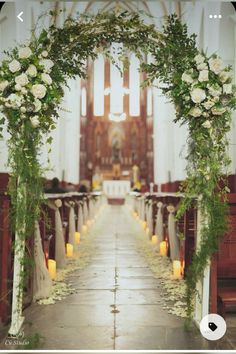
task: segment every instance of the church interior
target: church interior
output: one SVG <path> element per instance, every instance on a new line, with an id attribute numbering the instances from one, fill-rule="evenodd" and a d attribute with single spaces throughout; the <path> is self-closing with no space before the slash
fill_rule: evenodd
<path id="1" fill-rule="evenodd" d="M 96 57 L 83 58 L 78 64 L 84 69 L 85 75 L 68 78 L 63 87 L 63 98 L 58 107 L 58 118 L 55 128 L 44 136 L 38 160 L 43 170 L 42 192 L 44 199 L 32 237 L 28 237 L 18 253 L 15 246 L 18 234 L 12 226 L 11 211 L 14 204 L 8 192 L 12 173 L 9 161 L 9 129 L 4 125 L 0 142 L 0 351 L 27 349 L 54 350 L 153 350 L 193 350 L 197 351 L 236 350 L 236 112 L 231 113 L 231 125 L 227 135 L 227 151 L 231 162 L 228 168 L 226 202 L 228 208 L 227 221 L 228 228 L 218 244 L 218 248 L 208 260 L 202 277 L 198 280 L 192 302 L 191 332 L 186 332 L 185 325 L 188 317 L 185 300 L 187 274 L 193 262 L 195 253 L 201 243 L 201 231 L 205 223 L 196 204 L 191 204 L 179 219 L 175 217 L 184 194 L 180 187 L 188 179 L 189 127 L 176 120 L 176 111 L 174 105 L 161 89 L 157 79 L 150 85 L 145 85 L 147 74 L 141 70 L 141 59 L 132 51 L 122 58 L 123 43 L 113 42 L 110 47 L 111 59 L 106 56 L 102 48 L 96 48 Z M 20 0 L 3 3 L 0 14 L 0 60 L 4 61 L 10 48 L 29 39 L 29 33 L 35 39 L 42 30 L 50 27 L 61 28 L 67 19 L 93 16 L 107 11 L 113 13 L 138 13 L 144 23 L 160 30 L 169 16 L 174 13 L 181 22 L 187 24 L 189 35 L 196 34 L 196 44 L 199 52 L 207 50 L 207 55 L 217 53 L 226 65 L 231 65 L 234 85 L 236 81 L 236 16 L 234 3 L 226 1 L 172 1 L 156 0 L 130 1 L 116 0 L 106 1 Z M 223 334 L 215 340 L 202 336 L 201 321 L 211 314 L 219 314 L 226 327 Z M 151 66 L 153 59 L 149 52 L 144 54 L 144 63 Z M 24 284 L 20 286 L 22 268 L 27 269 Z M 31 266 L 22 263 L 21 252 L 26 255 Z M 32 213 L 29 207 L 25 214 Z M 2 109 L 0 118 L 5 117 Z"/>

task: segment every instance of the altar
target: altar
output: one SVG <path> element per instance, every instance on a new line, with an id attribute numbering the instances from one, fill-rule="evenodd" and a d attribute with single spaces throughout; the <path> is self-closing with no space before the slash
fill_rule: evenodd
<path id="1" fill-rule="evenodd" d="M 131 185 L 130 181 L 126 180 L 107 180 L 103 181 L 103 191 L 105 195 L 106 195 L 108 199 L 123 199 L 126 197 L 127 193 L 129 193 L 131 189 Z"/>

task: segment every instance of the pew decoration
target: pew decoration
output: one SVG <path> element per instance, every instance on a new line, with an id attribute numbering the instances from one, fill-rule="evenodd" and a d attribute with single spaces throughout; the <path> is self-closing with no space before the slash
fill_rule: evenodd
<path id="1" fill-rule="evenodd" d="M 153 216 L 152 209 L 153 211 L 152 206 L 152 202 L 151 198 L 148 202 L 147 207 L 146 205 L 147 213 L 147 228 L 148 226 L 147 234 L 150 239 L 151 239 L 153 232 Z"/>
<path id="2" fill-rule="evenodd" d="M 170 257 L 172 261 L 175 260 L 180 260 L 180 243 L 179 239 L 177 235 L 176 225 L 175 218 L 174 214 L 176 209 L 175 208 L 173 205 L 166 206 L 169 213 L 168 218 L 168 231 L 169 239 L 170 253 Z"/>
<path id="3" fill-rule="evenodd" d="M 69 208 L 69 234 L 68 243 L 72 245 L 73 245 L 73 248 L 75 251 L 76 247 L 75 234 L 76 230 L 75 225 L 75 211 L 74 206 L 75 208 L 75 203 L 74 201 L 70 201 L 68 202 L 64 202 L 64 205 Z"/>
<path id="4" fill-rule="evenodd" d="M 157 215 L 156 219 L 155 234 L 158 235 L 158 248 L 160 248 L 160 244 L 163 240 L 163 234 L 164 236 L 163 227 L 163 215 L 162 211 L 163 207 L 163 203 L 162 202 L 158 202 L 157 205 Z"/>
<path id="5" fill-rule="evenodd" d="M 81 233 L 82 232 L 83 220 L 83 203 L 80 201 L 76 201 L 76 203 L 78 207 L 78 211 L 77 226 L 77 231 Z"/>
<path id="6" fill-rule="evenodd" d="M 62 202 L 59 198 L 54 201 L 50 200 L 48 202 L 49 209 L 50 208 L 55 211 L 55 259 L 57 266 L 57 268 L 62 268 L 64 267 L 66 263 L 65 248 L 65 241 L 63 232 L 63 228 L 61 216 L 59 209 L 62 207 Z"/>
<path id="7" fill-rule="evenodd" d="M 84 198 L 83 207 L 84 221 L 84 225 L 86 225 L 86 224 L 89 219 L 89 215 L 87 202 L 86 198 Z"/>
<path id="8" fill-rule="evenodd" d="M 35 222 L 34 243 L 34 257 L 33 280 L 33 301 L 36 301 L 50 296 L 52 289 L 52 281 L 50 277 L 50 275 L 46 266 L 46 262 L 44 253 L 43 251 L 41 238 L 39 224 L 38 222 Z"/>

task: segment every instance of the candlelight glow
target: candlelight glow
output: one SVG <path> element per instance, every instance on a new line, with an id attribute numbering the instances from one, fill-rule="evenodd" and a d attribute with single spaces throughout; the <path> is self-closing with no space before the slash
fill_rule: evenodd
<path id="1" fill-rule="evenodd" d="M 160 255 L 163 256 L 167 256 L 167 242 L 166 241 L 162 241 L 160 244 Z"/>
<path id="2" fill-rule="evenodd" d="M 73 245 L 69 243 L 67 243 L 66 246 L 66 253 L 67 257 L 73 257 Z"/>
<path id="3" fill-rule="evenodd" d="M 53 281 L 56 277 L 56 261 L 52 259 L 48 259 L 48 270 L 51 278 Z"/>

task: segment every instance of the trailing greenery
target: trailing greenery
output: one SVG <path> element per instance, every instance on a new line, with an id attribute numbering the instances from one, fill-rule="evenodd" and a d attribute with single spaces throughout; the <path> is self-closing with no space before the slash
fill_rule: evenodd
<path id="1" fill-rule="evenodd" d="M 188 316 L 192 317 L 197 282 L 203 277 L 204 271 L 213 254 L 217 251 L 220 237 L 224 235 L 227 229 L 227 213 L 226 194 L 229 190 L 226 183 L 227 168 L 231 162 L 228 156 L 228 144 L 226 135 L 231 126 L 230 111 L 235 108 L 235 88 L 232 84 L 232 78 L 230 74 L 231 67 L 224 67 L 222 60 L 214 54 L 210 58 L 204 53 L 199 53 L 196 46 L 195 35 L 188 36 L 187 26 L 181 23 L 174 14 L 168 20 L 163 30 L 163 36 L 160 41 L 157 49 L 152 52 L 154 63 L 143 67 L 152 80 L 158 79 L 160 84 L 163 84 L 163 91 L 175 105 L 176 111 L 176 118 L 174 122 L 187 123 L 189 128 L 187 166 L 187 178 L 180 191 L 185 193 L 178 210 L 177 219 L 179 219 L 190 206 L 197 207 L 201 215 L 200 242 L 194 255 L 192 263 L 187 273 L 187 292 L 186 296 Z"/>
<path id="2" fill-rule="evenodd" d="M 174 104 L 176 109 L 176 122 L 189 124 L 187 179 L 183 186 L 185 196 L 179 208 L 178 217 L 197 200 L 205 224 L 201 231 L 201 240 L 187 276 L 187 293 L 188 315 L 191 316 L 193 310 L 192 301 L 197 282 L 203 275 L 204 270 L 212 254 L 217 250 L 218 240 L 226 230 L 226 209 L 225 199 L 227 187 L 222 188 L 219 182 L 226 173 L 226 169 L 230 162 L 227 153 L 227 143 L 226 134 L 230 128 L 230 111 L 236 106 L 235 89 L 231 84 L 230 67 L 225 68 L 220 58 L 215 55 L 208 58 L 206 54 L 198 51 L 194 35 L 189 36 L 186 25 L 182 24 L 174 14 L 168 17 L 162 32 L 158 32 L 153 25 L 146 25 L 138 14 L 125 12 L 120 13 L 106 12 L 91 16 L 81 16 L 77 19 L 68 18 L 61 28 L 53 26 L 43 30 L 40 35 L 6 53 L 8 58 L 2 62 L 0 74 L 0 102 L 4 117 L 0 121 L 0 129 L 6 123 L 9 135 L 9 165 L 11 169 L 11 177 L 9 189 L 13 207 L 14 227 L 22 242 L 33 234 L 34 221 L 38 219 L 43 198 L 42 191 L 42 181 L 43 171 L 38 159 L 42 145 L 51 143 L 52 139 L 50 133 L 55 127 L 59 116 L 58 109 L 63 97 L 63 92 L 69 78 L 85 77 L 87 58 L 96 59 L 101 52 L 117 66 L 113 58 L 113 42 L 122 44 L 117 54 L 127 68 L 130 53 L 134 52 L 140 60 L 142 69 L 146 74 L 144 85 L 154 84 L 156 79 L 159 86 Z M 153 58 L 152 63 L 146 64 L 146 57 L 149 52 Z M 24 243 L 19 244 L 24 248 Z"/>

